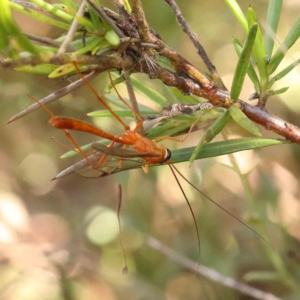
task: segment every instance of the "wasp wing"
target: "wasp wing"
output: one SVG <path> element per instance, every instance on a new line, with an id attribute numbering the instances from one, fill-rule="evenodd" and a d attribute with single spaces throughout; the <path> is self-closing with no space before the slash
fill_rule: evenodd
<path id="1" fill-rule="evenodd" d="M 120 159 L 129 158 L 136 158 L 151 157 L 155 157 L 155 154 L 151 153 L 142 153 L 132 149 L 128 149 L 113 147 L 108 147 L 101 144 L 94 143 L 93 145 L 92 143 L 92 148 L 97 151 L 101 153 L 110 155 L 115 157 L 119 157 Z"/>
<path id="2" fill-rule="evenodd" d="M 77 173 L 83 177 L 94 178 L 104 177 L 110 175 L 123 171 L 137 168 L 142 167 L 145 163 L 144 157 L 152 157 L 156 156 L 152 153 L 142 153 L 132 149 L 118 148 L 122 145 L 118 144 L 114 144 L 115 147 L 108 147 L 97 143 L 93 143 L 92 148 L 96 151 L 87 157 L 90 162 L 92 162 L 93 166 L 90 165 L 86 159 L 84 159 L 70 166 L 62 171 L 53 178 L 53 180 L 56 179 L 61 178 L 73 173 Z M 99 167 L 95 167 L 103 155 L 106 156 L 104 160 Z"/>

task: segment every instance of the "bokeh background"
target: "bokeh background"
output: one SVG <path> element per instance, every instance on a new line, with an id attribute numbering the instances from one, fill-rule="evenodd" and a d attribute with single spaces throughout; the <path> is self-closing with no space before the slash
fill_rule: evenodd
<path id="1" fill-rule="evenodd" d="M 50 181 L 59 171 L 74 163 L 76 159 L 63 160 L 59 158 L 66 150 L 51 141 L 51 136 L 62 143 L 69 144 L 64 134 L 48 125 L 49 116 L 42 109 L 6 126 L 9 118 L 33 102 L 26 96 L 27 92 L 39 99 L 69 84 L 61 79 L 52 80 L 41 76 L 1 69 L 0 154 L 0 283 L 0 299 L 100 299 L 113 300 L 120 299 L 248 299 L 252 298 L 187 269 L 183 262 L 174 262 L 169 255 L 165 255 L 149 245 L 149 236 L 197 264 L 198 250 L 194 224 L 190 212 L 168 167 L 152 168 L 148 176 L 141 170 L 133 170 L 100 179 L 87 179 L 75 174 L 56 181 Z M 218 203 L 262 234 L 277 251 L 272 249 L 255 234 L 208 201 L 186 184 L 182 183 L 192 205 L 200 229 L 201 245 L 201 259 L 200 263 L 223 274 L 285 299 L 299 299 L 300 253 L 299 146 L 291 144 L 240 153 L 236 155 L 198 161 L 189 168 L 188 162 L 177 165 L 185 176 Z M 231 42 L 233 36 L 243 41 L 245 33 L 222 0 L 188 1 L 177 0 L 178 4 L 217 68 L 229 90 L 237 58 Z M 147 18 L 151 26 L 163 39 L 197 67 L 203 70 L 203 65 L 191 43 L 176 23 L 174 16 L 164 0 L 143 1 Z M 88 89 L 84 87 L 49 106 L 55 114 L 80 118 L 97 124 L 111 133 L 119 133 L 123 130 L 111 119 L 91 120 L 85 114 L 101 107 Z M 281 81 L 279 87 L 290 86 L 289 90 L 281 96 L 272 98 L 266 107 L 269 111 L 299 127 L 300 100 L 300 74 L 297 68 Z M 282 41 L 300 12 L 299 1 L 285 0 L 279 27 L 277 45 Z M 25 32 L 54 37 L 59 36 L 60 31 L 15 13 L 16 19 Z M 121 213 L 122 235 L 129 271 L 127 275 L 122 275 L 123 257 L 116 212 L 118 197 L 118 183 L 123 186 L 123 200 Z M 263 27 L 269 1 L 239 1 L 244 12 L 251 3 Z M 171 149 L 195 145 L 203 133 L 198 130 L 183 144 L 169 142 L 164 143 Z M 231 122 L 226 132 L 227 139 L 248 135 Z M 289 59 L 283 62 L 283 66 L 300 57 L 298 41 L 289 53 Z M 109 79 L 103 75 L 92 81 L 100 93 Z M 251 83 L 247 80 L 240 98 L 245 99 L 254 91 Z M 145 76 L 139 76 L 162 93 L 166 93 L 161 83 L 148 80 Z M 93 137 L 75 133 L 76 140 L 81 144 L 92 141 Z M 273 137 L 277 136 L 262 128 L 263 135 Z M 114 9 L 109 1 L 100 1 L 104 5 Z"/>

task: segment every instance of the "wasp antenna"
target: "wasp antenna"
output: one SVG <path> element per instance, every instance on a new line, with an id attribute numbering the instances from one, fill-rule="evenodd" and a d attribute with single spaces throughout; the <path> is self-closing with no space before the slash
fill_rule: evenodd
<path id="1" fill-rule="evenodd" d="M 201 254 L 201 247 L 200 236 L 198 227 L 195 215 L 192 208 L 190 203 L 179 181 L 178 177 L 177 177 L 175 172 L 174 169 L 178 172 L 178 171 L 174 166 L 173 164 L 169 163 L 168 164 L 178 185 L 185 199 L 190 211 L 192 215 L 193 220 L 195 225 L 197 237 L 198 245 L 199 258 L 198 261 L 198 267 L 200 266 Z"/>
<path id="2" fill-rule="evenodd" d="M 139 121 L 143 123 L 144 122 L 143 120 L 137 111 L 126 102 L 117 89 L 113 81 L 111 74 L 109 70 L 107 70 L 112 86 L 120 100 L 123 104 L 131 110 L 134 115 Z M 126 75 L 125 78 L 126 80 Z"/>
<path id="3" fill-rule="evenodd" d="M 124 123 L 120 117 L 116 115 L 116 114 L 105 101 L 101 98 L 97 92 L 91 84 L 80 71 L 76 62 L 73 62 L 75 68 L 81 78 L 92 92 L 96 97 L 101 104 L 112 114 L 125 129 L 125 130 L 129 130 L 129 126 Z"/>
<path id="4" fill-rule="evenodd" d="M 51 117 L 55 117 L 55 116 L 52 111 L 51 111 L 42 103 L 29 94 L 26 95 L 30 98 L 39 105 L 40 105 L 40 107 L 44 109 L 50 116 Z"/>
<path id="5" fill-rule="evenodd" d="M 72 151 L 76 152 L 80 154 L 79 150 L 77 149 L 72 148 L 64 144 L 63 144 L 60 142 L 54 139 L 56 138 L 52 137 L 51 136 L 51 140 L 55 143 L 66 149 L 70 151 Z"/>
<path id="6" fill-rule="evenodd" d="M 269 246 L 275 251 L 276 251 L 274 247 L 260 234 L 255 230 L 248 225 L 237 217 L 224 208 L 219 204 L 204 193 L 188 180 L 174 165 L 172 165 L 173 167 L 180 176 L 187 182 L 197 191 L 203 196 L 207 199 L 213 203 L 218 207 L 236 220 L 240 223 L 242 224 L 258 236 Z"/>

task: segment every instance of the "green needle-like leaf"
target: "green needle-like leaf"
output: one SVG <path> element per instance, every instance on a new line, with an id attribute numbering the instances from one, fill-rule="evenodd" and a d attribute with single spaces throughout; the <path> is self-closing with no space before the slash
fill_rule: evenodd
<path id="1" fill-rule="evenodd" d="M 196 147 L 190 159 L 190 164 L 192 164 L 205 144 L 207 144 L 214 139 L 214 137 L 218 135 L 226 125 L 230 119 L 230 112 L 227 110 L 225 113 L 221 114 L 215 122 L 209 126 L 204 135 Z"/>
<path id="2" fill-rule="evenodd" d="M 300 35 L 300 16 L 299 16 L 289 32 L 283 43 L 280 47 L 276 52 L 274 56 L 272 57 L 267 69 L 268 73 L 268 74 L 272 74 L 277 68 L 281 62 L 285 55 L 285 54 L 293 45 L 298 39 Z"/>
<path id="3" fill-rule="evenodd" d="M 101 38 L 95 37 L 97 38 L 93 38 L 93 40 L 89 41 L 86 45 L 86 46 L 74 52 L 74 54 L 79 55 L 86 54 L 84 53 L 90 52 L 94 53 L 94 49 L 98 49 L 99 51 L 99 46 L 104 48 L 105 47 L 109 46 L 108 42 L 103 38 Z"/>
<path id="4" fill-rule="evenodd" d="M 164 97 L 158 92 L 142 82 L 142 81 L 137 79 L 133 76 L 131 76 L 131 80 L 134 88 L 138 93 L 146 97 L 157 104 L 162 107 L 165 107 L 168 103 L 165 97 Z"/>
<path id="5" fill-rule="evenodd" d="M 73 16 L 65 12 L 57 7 L 54 6 L 42 0 L 31 0 L 32 3 L 34 3 L 43 9 L 70 23 L 73 21 Z"/>
<path id="6" fill-rule="evenodd" d="M 253 47 L 252 51 L 260 76 L 260 85 L 264 88 L 268 80 L 267 69 L 266 56 L 264 48 L 263 40 L 260 28 L 258 25 L 256 36 Z M 257 19 L 254 11 L 251 6 L 248 9 L 248 23 L 250 29 L 254 23 L 255 25 Z"/>
<path id="7" fill-rule="evenodd" d="M 279 73 L 270 80 L 269 84 L 269 88 L 271 88 L 275 82 L 279 80 L 285 76 L 291 71 L 300 63 L 300 59 L 299 59 L 295 61 Z"/>
<path id="8" fill-rule="evenodd" d="M 92 22 L 97 29 L 105 29 L 106 32 L 106 30 L 98 15 L 93 8 L 89 7 L 88 11 L 89 11 Z"/>
<path id="9" fill-rule="evenodd" d="M 247 73 L 249 77 L 253 83 L 255 88 L 255 90 L 258 94 L 260 91 L 260 87 L 259 80 L 257 76 L 256 72 L 250 60 L 249 65 L 247 71 Z M 242 50 L 242 46 L 240 42 L 235 38 L 233 40 L 233 44 L 236 51 L 239 57 L 240 57 Z"/>
<path id="10" fill-rule="evenodd" d="M 235 121 L 242 127 L 246 130 L 254 135 L 259 136 L 261 136 L 261 133 L 257 126 L 237 107 L 234 105 L 232 105 L 229 109 L 230 114 Z"/>
<path id="11" fill-rule="evenodd" d="M 248 68 L 250 60 L 252 49 L 255 39 L 258 27 L 257 23 L 254 23 L 251 28 L 249 32 L 238 62 L 235 72 L 232 85 L 231 92 L 231 98 L 235 101 L 237 101 L 243 86 L 244 81 Z"/>
<path id="12" fill-rule="evenodd" d="M 289 88 L 290 87 L 285 87 L 274 91 L 271 91 L 269 94 L 269 96 L 276 95 L 278 95 L 286 92 Z"/>
<path id="13" fill-rule="evenodd" d="M 36 11 L 26 9 L 22 6 L 12 2 L 9 3 L 12 8 L 22 13 L 42 22 L 47 23 L 60 28 L 67 30 L 69 30 L 70 26 L 70 25 L 59 21 L 52 18 L 46 16 Z"/>
<path id="14" fill-rule="evenodd" d="M 205 144 L 200 152 L 195 159 L 200 159 L 210 157 L 214 157 L 246 150 L 261 148 L 274 145 L 278 145 L 288 143 L 290 142 L 282 139 L 261 138 L 255 137 L 245 138 L 229 140 L 207 144 Z M 189 161 L 190 158 L 196 147 L 192 147 L 190 148 L 179 149 L 172 151 L 172 162 L 175 163 Z"/>
<path id="15" fill-rule="evenodd" d="M 68 8 L 69 12 L 70 15 L 75 16 L 79 8 L 79 6 L 73 1 L 75 0 L 62 0 L 65 6 Z"/>
<path id="16" fill-rule="evenodd" d="M 264 43 L 265 53 L 267 57 L 271 58 L 274 45 L 274 41 L 280 17 L 282 6 L 282 0 L 269 0 L 268 10 L 267 17 L 265 34 Z"/>
<path id="17" fill-rule="evenodd" d="M 0 27 L 1 31 L 0 35 L 2 36 L 0 39 L 0 46 L 1 46 L 0 50 L 4 50 L 14 39 L 18 44 L 18 46 L 31 53 L 37 55 L 41 54 L 34 45 L 20 30 L 18 26 L 15 22 L 13 18 L 11 13 L 10 6 L 12 3 L 5 0 L 1 1 L 0 18 Z"/>
<path id="18" fill-rule="evenodd" d="M 239 5 L 236 1 L 237 0 L 224 0 L 225 2 L 231 10 L 235 16 L 242 26 L 246 33 L 247 31 L 248 33 L 248 25 L 247 20 Z"/>
<path id="19" fill-rule="evenodd" d="M 48 75 L 57 69 L 57 65 L 47 64 L 39 64 L 41 65 L 33 66 L 28 65 L 24 66 L 15 68 L 16 70 L 30 73 L 42 75 Z"/>

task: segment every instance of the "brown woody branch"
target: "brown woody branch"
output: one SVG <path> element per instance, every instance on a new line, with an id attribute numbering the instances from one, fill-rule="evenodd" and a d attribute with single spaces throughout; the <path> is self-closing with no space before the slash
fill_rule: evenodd
<path id="1" fill-rule="evenodd" d="M 131 45 L 124 50 L 122 50 L 124 55 L 120 56 L 117 48 L 113 54 L 111 53 L 98 56 L 83 55 L 79 56 L 57 55 L 51 55 L 40 57 L 29 57 L 21 59 L 17 61 L 0 61 L 0 65 L 4 67 L 14 68 L 18 66 L 29 65 L 35 65 L 43 63 L 50 63 L 60 65 L 75 61 L 79 64 L 88 66 L 88 70 L 102 71 L 116 68 L 124 70 L 129 70 L 133 73 L 140 72 L 148 74 L 151 79 L 158 78 L 165 84 L 177 88 L 184 94 L 191 94 L 202 97 L 208 100 L 215 106 L 221 106 L 228 109 L 233 103 L 228 92 L 224 89 L 218 88 L 216 84 L 193 66 L 185 59 L 173 49 L 160 39 L 160 37 L 151 30 L 146 20 L 142 5 L 140 0 L 132 0 L 132 14 L 130 15 L 118 8 L 122 15 L 118 15 L 105 8 L 102 9 L 101 14 L 105 13 L 122 34 L 120 35 L 131 38 Z M 239 102 L 241 110 L 253 121 L 293 142 L 300 144 L 300 129 L 296 126 L 285 121 L 256 106 L 252 106 L 240 99 Z M 155 56 L 156 52 L 165 57 L 172 63 L 175 71 L 163 68 L 157 62 Z M 94 1 L 88 0 L 90 3 Z"/>

